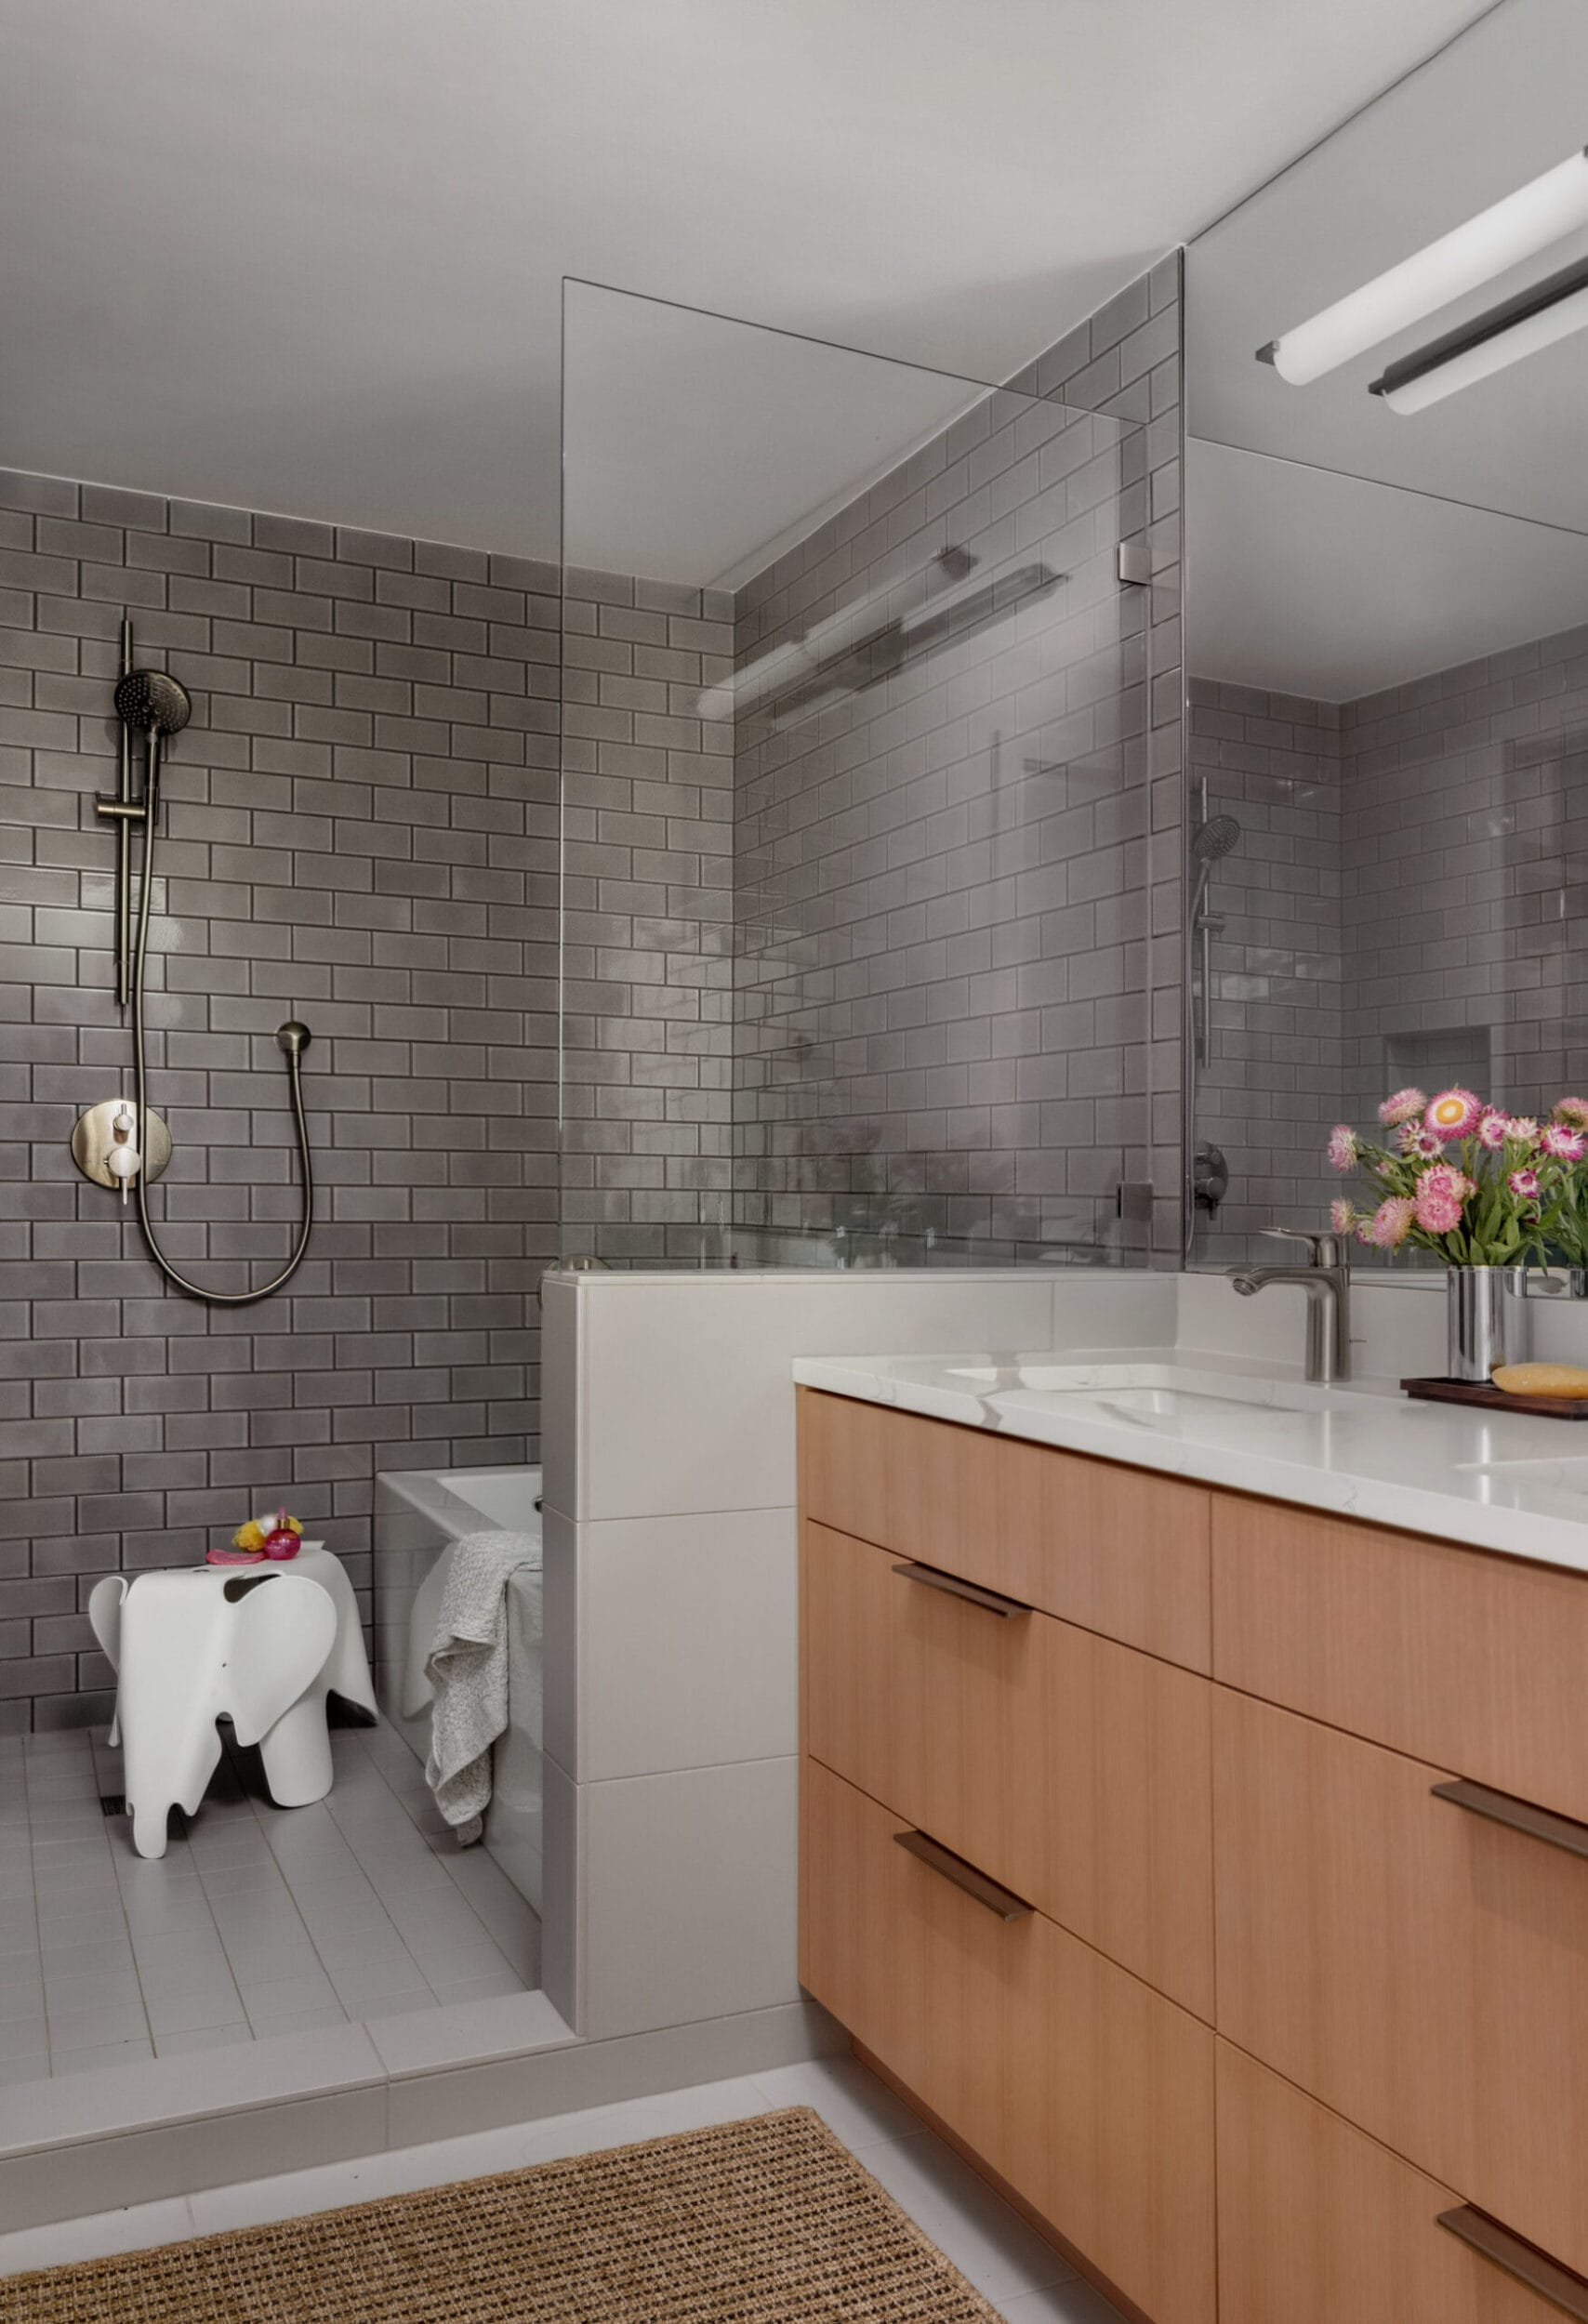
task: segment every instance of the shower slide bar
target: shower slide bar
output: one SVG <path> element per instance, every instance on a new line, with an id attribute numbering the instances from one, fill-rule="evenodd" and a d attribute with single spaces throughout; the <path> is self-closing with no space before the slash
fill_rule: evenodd
<path id="1" fill-rule="evenodd" d="M 293 1018 L 277 1028 L 276 1039 L 286 1064 L 302 1185 L 302 1221 L 286 1264 L 270 1281 L 240 1292 L 222 1291 L 195 1283 L 178 1271 L 163 1251 L 149 1211 L 147 1187 L 167 1160 L 171 1143 L 164 1126 L 147 1105 L 146 985 L 164 744 L 186 727 L 192 715 L 192 699 L 179 680 L 163 671 L 134 668 L 131 617 L 124 616 L 119 628 L 119 673 L 113 703 L 122 725 L 115 793 L 96 799 L 97 816 L 112 823 L 115 833 L 115 989 L 118 1007 L 131 1010 L 134 1096 L 130 1107 L 124 1098 L 101 1103 L 81 1116 L 73 1139 L 73 1154 L 84 1174 L 106 1187 L 134 1192 L 142 1235 L 154 1262 L 174 1288 L 212 1305 L 248 1305 L 280 1289 L 295 1274 L 306 1252 L 314 1220 L 314 1184 L 302 1080 L 302 1058 L 311 1040 L 308 1025 Z M 133 825 L 144 831 L 135 938 L 131 869 Z M 136 732 L 145 738 L 142 791 L 134 795 L 133 742 Z"/>

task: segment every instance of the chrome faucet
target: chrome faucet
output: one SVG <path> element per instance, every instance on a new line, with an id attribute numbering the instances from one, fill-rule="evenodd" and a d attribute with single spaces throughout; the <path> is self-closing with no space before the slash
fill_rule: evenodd
<path id="1" fill-rule="evenodd" d="M 1251 1297 L 1273 1284 L 1301 1287 L 1308 1297 L 1305 1378 L 1310 1382 L 1330 1383 L 1350 1377 L 1349 1295 L 1349 1245 L 1346 1236 L 1330 1231 L 1315 1232 L 1272 1227 L 1262 1232 L 1272 1238 L 1300 1241 L 1309 1246 L 1306 1263 L 1232 1271 L 1232 1287 L 1241 1297 Z"/>

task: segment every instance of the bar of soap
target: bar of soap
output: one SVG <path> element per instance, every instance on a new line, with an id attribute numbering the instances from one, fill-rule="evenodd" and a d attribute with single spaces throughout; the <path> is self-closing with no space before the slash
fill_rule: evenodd
<path id="1" fill-rule="evenodd" d="M 1588 1398 L 1588 1368 L 1551 1363 L 1530 1363 L 1496 1367 L 1491 1377 L 1493 1385 L 1505 1393 L 1550 1398 Z"/>

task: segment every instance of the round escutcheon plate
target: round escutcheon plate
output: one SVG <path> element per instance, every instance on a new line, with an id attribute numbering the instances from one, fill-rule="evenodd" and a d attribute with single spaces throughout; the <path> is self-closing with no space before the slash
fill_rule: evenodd
<path id="1" fill-rule="evenodd" d="M 86 1111 L 75 1125 L 71 1142 L 73 1156 L 80 1171 L 92 1182 L 110 1190 L 120 1191 L 124 1182 L 108 1168 L 108 1156 L 120 1142 L 114 1137 L 112 1123 L 125 1105 L 131 1111 L 130 1102 L 118 1098 L 100 1103 Z M 148 1109 L 131 1142 L 137 1146 L 141 1136 L 142 1171 L 150 1182 L 161 1177 L 172 1155 L 172 1140 L 163 1117 Z"/>

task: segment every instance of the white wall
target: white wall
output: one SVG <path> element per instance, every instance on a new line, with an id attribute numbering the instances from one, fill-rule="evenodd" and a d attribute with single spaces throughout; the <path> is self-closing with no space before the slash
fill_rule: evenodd
<path id="1" fill-rule="evenodd" d="M 1178 1276 L 1178 1343 L 1182 1348 L 1299 1366 L 1305 1356 L 1306 1294 L 1297 1287 L 1273 1286 L 1252 1298 L 1239 1298 L 1224 1273 L 1205 1272 Z M 1385 1283 L 1358 1275 L 1351 1287 L 1352 1372 L 1358 1377 L 1435 1376 L 1445 1369 L 1445 1307 L 1442 1277 Z M 1275 1261 L 1284 1256 L 1269 1244 Z"/>
<path id="2" fill-rule="evenodd" d="M 1388 1281 L 1363 1272 L 1354 1279 L 1351 1295 L 1353 1371 L 1356 1378 L 1396 1379 L 1442 1375 L 1446 1369 L 1446 1297 L 1444 1274 L 1431 1273 Z M 1249 1300 L 1236 1296 L 1224 1274 L 1198 1273 L 1178 1276 L 1178 1343 L 1182 1348 L 1262 1358 L 1294 1366 L 1303 1362 L 1305 1341 L 1305 1295 L 1299 1287 L 1274 1287 Z M 1526 1310 L 1532 1358 L 1588 1365 L 1588 1305 L 1555 1295 L 1529 1297 Z"/>

